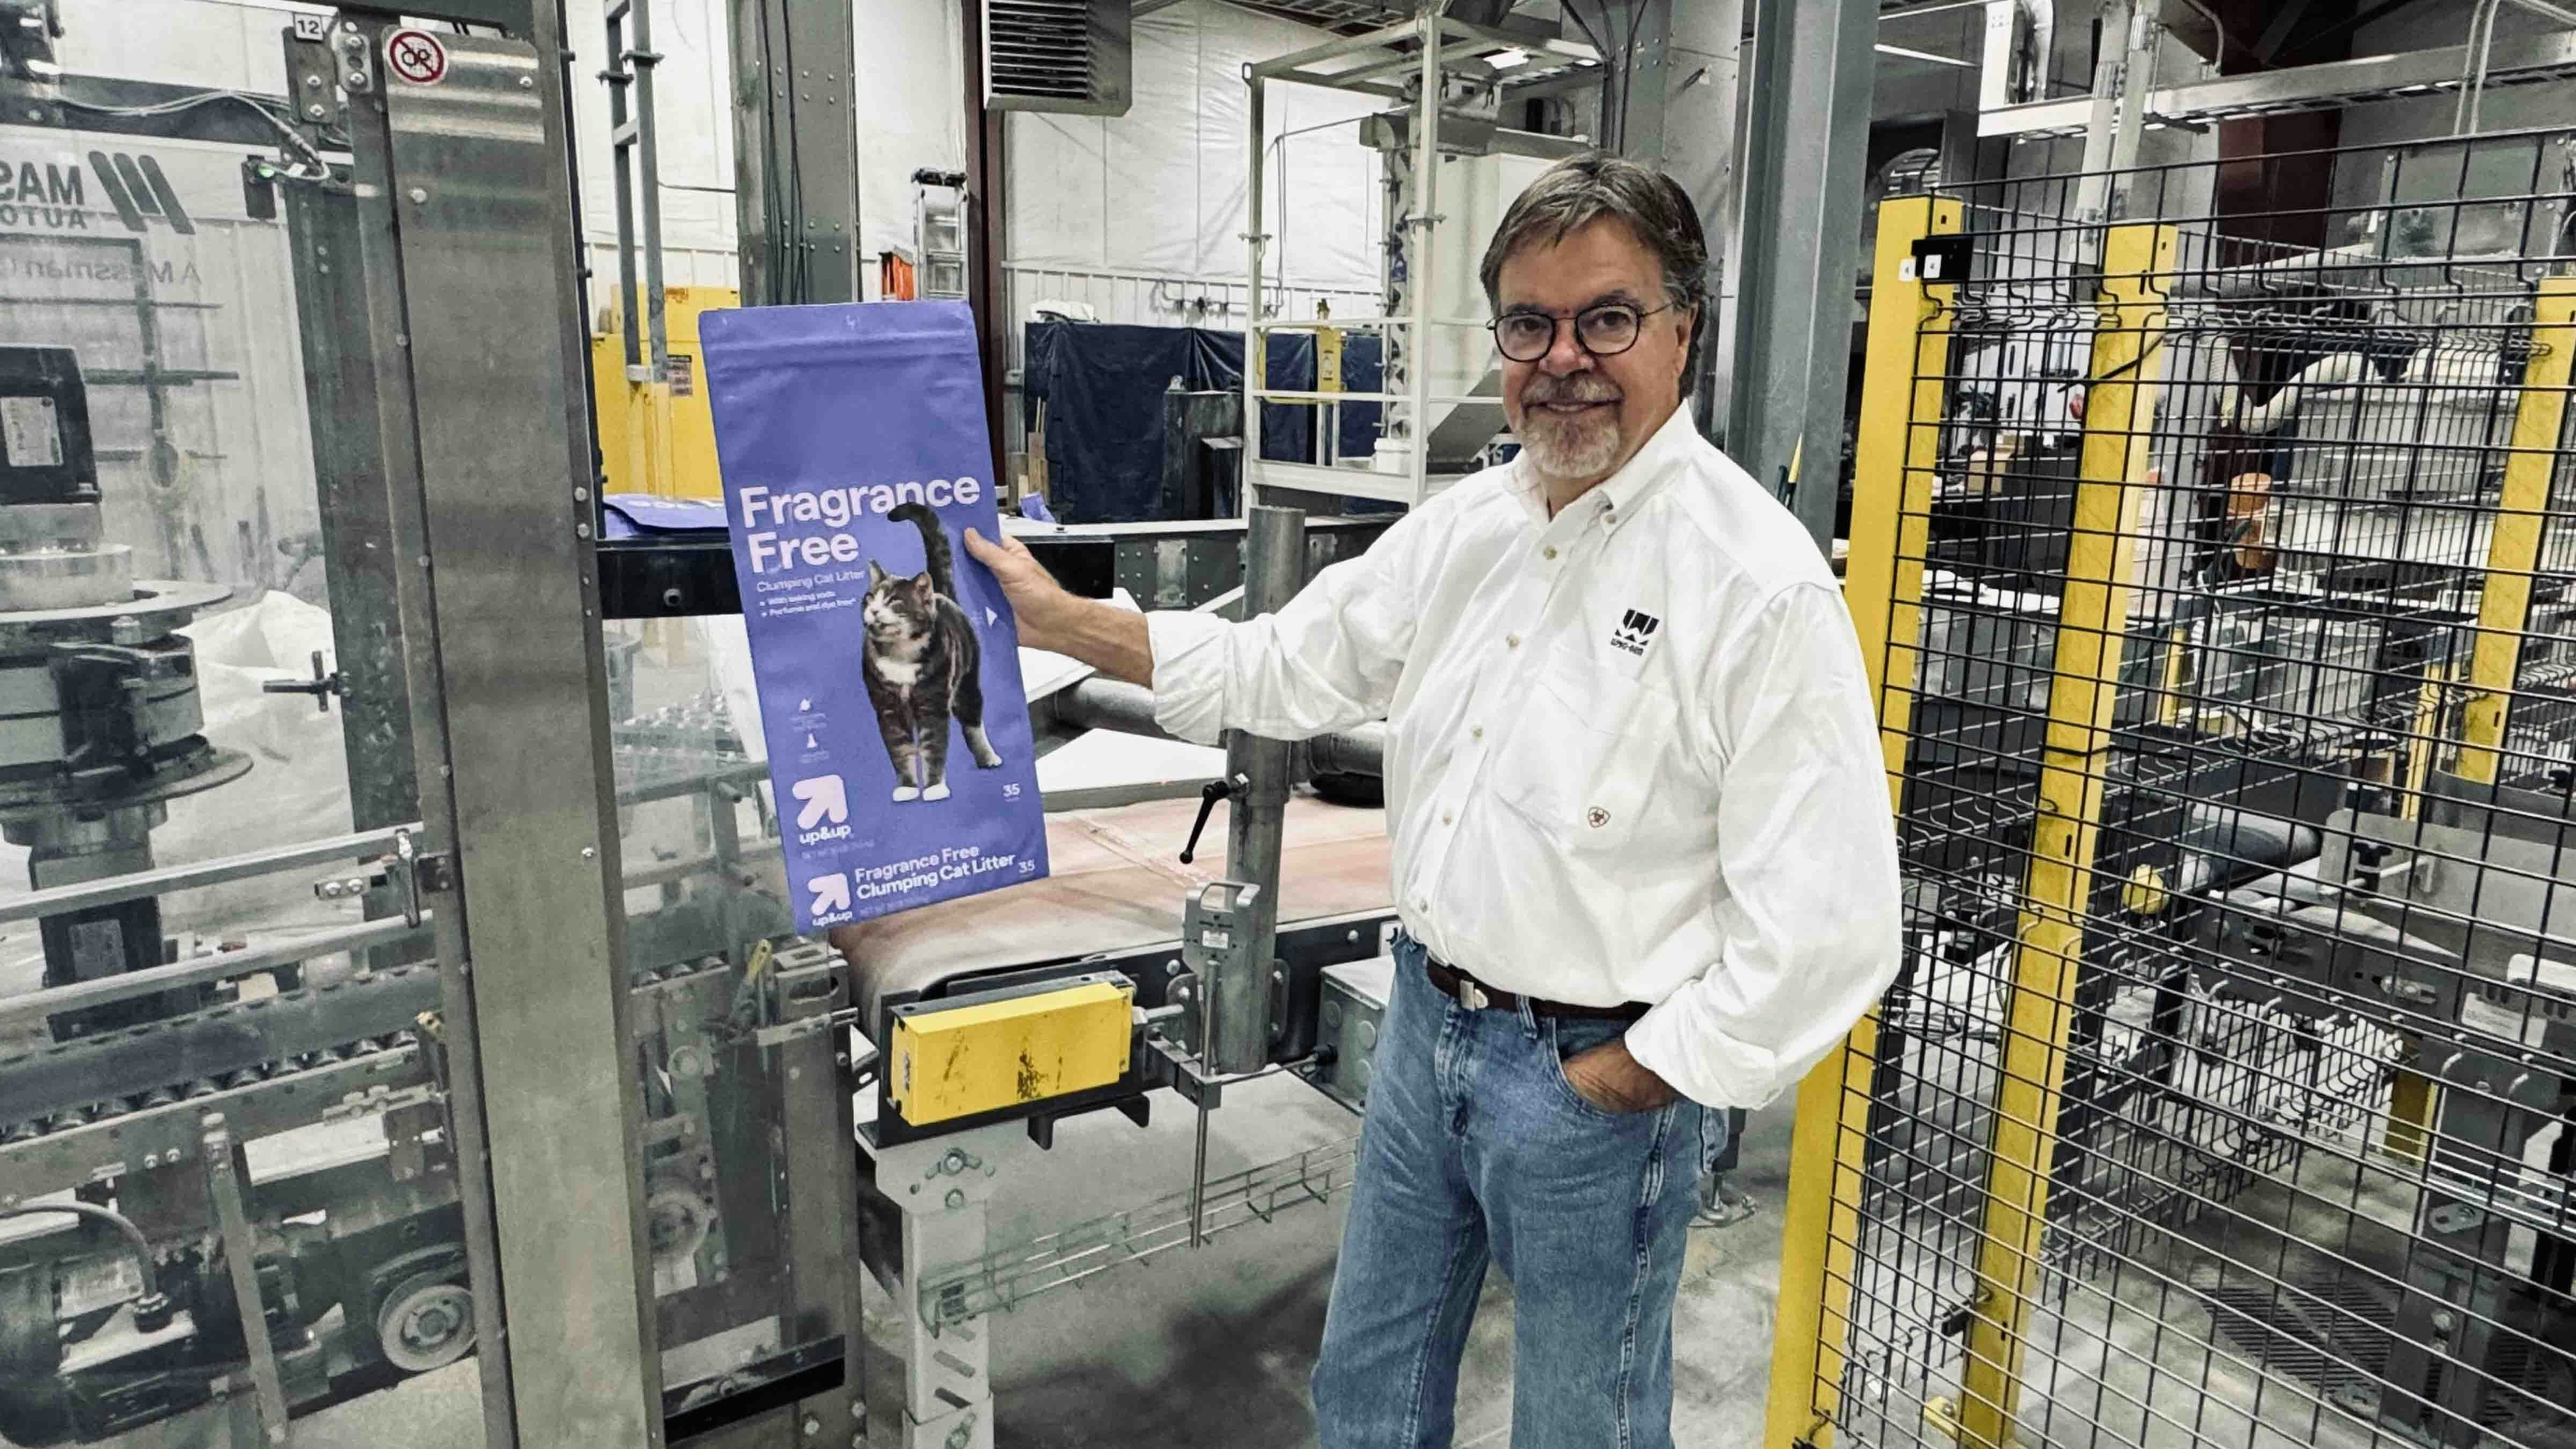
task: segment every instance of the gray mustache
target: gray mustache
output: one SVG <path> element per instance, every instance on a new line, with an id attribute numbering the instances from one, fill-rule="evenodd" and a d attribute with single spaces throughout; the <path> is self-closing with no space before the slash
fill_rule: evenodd
<path id="1" fill-rule="evenodd" d="M 1535 379 L 1522 390 L 1521 400 L 1525 405 L 1556 402 L 1602 403 L 1620 401 L 1624 394 L 1614 386 L 1596 378 L 1569 377 L 1564 379 Z"/>

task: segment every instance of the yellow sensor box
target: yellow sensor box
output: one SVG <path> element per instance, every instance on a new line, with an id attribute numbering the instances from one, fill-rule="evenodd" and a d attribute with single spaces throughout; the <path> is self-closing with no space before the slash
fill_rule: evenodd
<path id="1" fill-rule="evenodd" d="M 923 1126 L 1110 1085 L 1126 1075 L 1131 1062 L 1133 986 L 1123 981 L 1092 980 L 1082 984 L 943 1007 L 930 1003 L 897 1010 L 886 1064 L 889 1099 L 908 1123 Z"/>

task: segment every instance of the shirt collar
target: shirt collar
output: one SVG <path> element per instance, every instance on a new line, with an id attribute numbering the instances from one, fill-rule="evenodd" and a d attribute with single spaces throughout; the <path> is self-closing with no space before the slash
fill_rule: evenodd
<path id="1" fill-rule="evenodd" d="M 1580 517 L 1587 509 L 1613 521 L 1632 514 L 1635 507 L 1689 455 L 1699 438 L 1687 397 L 1621 468 L 1579 498 L 1565 513 Z M 1514 460 L 1511 487 L 1542 528 L 1548 524 L 1544 486 L 1527 461 L 1526 447 Z"/>

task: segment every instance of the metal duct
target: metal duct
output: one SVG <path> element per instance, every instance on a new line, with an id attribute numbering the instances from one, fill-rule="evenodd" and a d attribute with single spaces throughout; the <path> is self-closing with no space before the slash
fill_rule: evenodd
<path id="1" fill-rule="evenodd" d="M 1116 116 L 1127 112 L 1132 94 L 1131 0 L 984 0 L 986 108 Z"/>

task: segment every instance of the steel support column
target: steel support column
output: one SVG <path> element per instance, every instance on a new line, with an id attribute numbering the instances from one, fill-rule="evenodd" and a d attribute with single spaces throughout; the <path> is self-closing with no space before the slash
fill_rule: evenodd
<path id="1" fill-rule="evenodd" d="M 1739 295 L 1725 435 L 1726 450 L 1764 486 L 1787 496 L 1819 546 L 1829 546 L 1838 503 L 1841 441 L 1850 341 L 1878 14 L 1870 0 L 1756 0 L 1746 123 Z"/>
<path id="2" fill-rule="evenodd" d="M 1961 1443 L 1974 1449 L 2010 1447 L 2047 1225 L 2050 1179 L 2105 791 L 2114 707 L 2136 562 L 2134 521 L 2147 479 L 2164 318 L 2160 297 L 2178 245 L 2174 227 L 2124 225 L 2104 233 L 2102 289 L 2091 356 L 2084 434 L 2055 646 L 2042 769 L 2006 1018 L 1959 1421 Z"/>
<path id="3" fill-rule="evenodd" d="M 628 1035 L 622 906 L 592 522 L 586 343 L 572 286 L 578 258 L 554 10 L 541 5 L 530 43 L 478 35 L 442 36 L 450 66 L 440 85 L 393 85 L 358 147 L 390 152 L 389 185 L 370 201 L 399 240 L 399 255 L 369 258 L 370 312 L 390 310 L 407 400 L 418 540 L 405 610 L 420 739 L 430 848 L 452 853 L 461 892 L 436 914 L 465 928 L 451 967 L 472 998 L 501 1282 L 476 1281 L 478 1307 L 496 1285 L 507 1294 L 507 1338 L 482 1340 L 484 1375 L 505 1360 L 517 1443 L 660 1445 L 660 1380 L 639 1145 L 640 1089 Z"/>
<path id="4" fill-rule="evenodd" d="M 731 34 L 735 89 L 736 198 L 742 298 L 746 305 L 847 302 L 861 300 L 852 6 L 830 0 L 733 0 Z"/>
<path id="5" fill-rule="evenodd" d="M 1693 380 L 1695 415 L 1705 433 L 1716 423 L 1731 374 L 1731 329 L 1736 307 L 1737 120 L 1744 0 L 1607 0 L 1604 45 L 1638 27 L 1621 109 L 1620 154 L 1659 169 L 1680 183 L 1696 203 L 1709 248 L 1709 311 L 1701 320 L 1699 369 Z"/>
<path id="6" fill-rule="evenodd" d="M 314 463 L 324 571 L 331 607 L 336 669 L 343 683 L 338 703 L 350 786 L 352 827 L 361 831 L 418 818 L 418 788 L 402 659 L 390 507 L 380 453 L 379 399 L 366 334 L 347 325 L 366 314 L 357 199 L 341 191 L 289 182 L 278 187 L 290 247 Z M 336 68 L 324 43 L 293 39 L 285 40 L 286 69 L 297 94 L 328 90 Z"/>
<path id="7" fill-rule="evenodd" d="M 1214 1029 L 1213 1067 L 1227 1074 L 1255 1071 L 1269 1064 L 1272 1019 L 1270 977 L 1276 930 L 1285 806 L 1291 793 L 1293 744 L 1234 731 L 1228 735 L 1228 777 L 1237 782 L 1229 807 L 1227 879 L 1259 887 L 1246 909 L 1251 945 L 1242 956 L 1243 972 L 1214 981 L 1210 995 Z M 1264 505 L 1251 508 L 1246 547 L 1245 618 L 1277 613 L 1304 586 L 1307 555 L 1302 511 Z"/>
<path id="8" fill-rule="evenodd" d="M 949 1300 L 963 1298 L 966 1285 L 945 1280 L 946 1270 L 984 1258 L 987 1248 L 988 1208 L 999 1172 L 1027 1150 L 1027 1135 L 1019 1123 L 1007 1123 L 941 1138 L 869 1150 L 875 1161 L 875 1182 L 901 1211 L 900 1256 L 894 1290 L 905 1333 L 903 1401 L 893 1438 L 905 1449 L 992 1449 L 995 1439 L 988 1324 L 980 1320 L 949 1322 L 943 1308 Z"/>
<path id="9" fill-rule="evenodd" d="M 1901 800 L 1914 698 L 1923 570 L 1947 372 L 1950 316 L 1907 265 L 1916 239 L 1960 229 L 1962 208 L 1956 201 L 1908 196 L 1881 205 L 1854 486 L 1853 535 L 1844 591 L 1877 707 L 1893 805 Z M 1798 1098 L 1763 1449 L 1828 1448 L 1845 1356 L 1869 1091 L 1878 1051 L 1878 1026 L 1874 1013 L 1802 1080 Z"/>
<path id="10" fill-rule="evenodd" d="M 350 785 L 351 823 L 358 830 L 411 821 L 418 815 L 418 787 L 394 583 L 395 560 L 383 473 L 373 447 L 379 433 L 372 363 L 342 322 L 364 313 L 354 199 L 342 194 L 293 184 L 284 188 L 282 209 L 287 217 L 315 465 L 324 570 L 331 607 L 336 670 L 343 684 L 338 703 Z"/>
<path id="11" fill-rule="evenodd" d="M 452 853 L 458 835 L 428 556 L 430 538 L 423 493 L 420 415 L 407 341 L 409 322 L 402 277 L 403 243 L 387 114 L 371 79 L 387 25 L 343 16 L 330 33 L 335 69 L 357 79 L 345 114 L 351 137 L 365 356 L 372 375 L 359 383 L 375 396 L 373 454 L 379 465 L 391 546 L 390 577 L 412 744 L 424 850 Z M 447 1058 L 447 1125 L 452 1134 L 478 1354 L 476 1361 L 487 1449 L 512 1449 L 520 1442 L 504 1305 L 506 1286 L 499 1251 L 479 1025 L 461 908 L 430 913 L 440 983 L 440 1038 Z"/>
<path id="12" fill-rule="evenodd" d="M 1004 383 L 1014 326 L 1005 264 L 1010 247 L 1004 198 L 1008 185 L 1008 114 L 985 108 L 989 49 L 984 38 L 984 0 L 963 0 L 964 91 L 961 103 L 966 135 L 966 187 L 960 201 L 970 260 L 967 276 L 968 301 L 977 324 L 993 475 L 1017 488 L 1019 481 L 1008 472 L 1009 445 L 1004 435 Z M 1032 420 L 1022 418 L 1024 433 Z"/>

